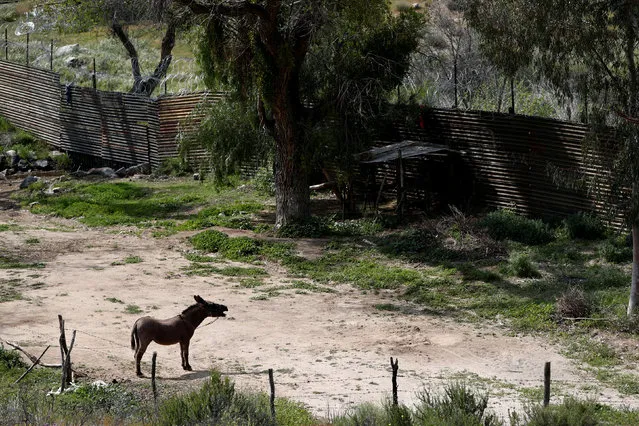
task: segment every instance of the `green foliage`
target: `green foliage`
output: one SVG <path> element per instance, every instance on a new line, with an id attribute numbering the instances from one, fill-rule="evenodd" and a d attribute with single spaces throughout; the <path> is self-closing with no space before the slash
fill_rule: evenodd
<path id="1" fill-rule="evenodd" d="M 12 132 L 16 130 L 12 123 L 7 119 L 4 117 L 0 117 L 0 132 L 3 133 Z"/>
<path id="2" fill-rule="evenodd" d="M 213 371 L 210 380 L 206 381 L 200 389 L 181 396 L 175 396 L 165 401 L 158 409 L 159 425 L 195 424 L 249 424 L 257 426 L 268 426 L 276 424 L 276 420 L 271 417 L 265 398 L 259 396 L 247 395 L 236 392 L 235 387 L 228 377 L 222 378 L 219 372 Z"/>
<path id="3" fill-rule="evenodd" d="M 580 401 L 573 398 L 565 398 L 561 405 L 552 405 L 545 407 L 538 405 L 534 405 L 525 409 L 525 414 L 520 417 L 517 413 L 512 413 L 510 417 L 510 423 L 514 426 L 554 426 L 558 425 L 569 426 L 593 426 L 601 424 L 597 419 L 597 413 L 600 407 L 597 403 Z"/>
<path id="4" fill-rule="evenodd" d="M 153 174 L 160 176 L 164 175 L 180 177 L 185 176 L 193 172 L 193 171 L 189 164 L 182 158 L 176 158 L 168 158 L 162 161 L 160 167 L 155 170 Z"/>
<path id="5" fill-rule="evenodd" d="M 223 250 L 229 238 L 228 235 L 216 230 L 208 230 L 197 234 L 190 238 L 190 243 L 197 249 L 209 253 L 215 253 Z"/>
<path id="6" fill-rule="evenodd" d="M 287 223 L 278 229 L 277 236 L 283 238 L 317 238 L 328 235 L 330 232 L 330 224 L 328 218 L 324 217 L 312 216 L 305 219 Z"/>
<path id="7" fill-rule="evenodd" d="M 5 372 L 15 368 L 19 369 L 23 368 L 27 368 L 27 366 L 22 360 L 20 354 L 17 350 L 8 350 L 4 349 L 4 346 L 0 346 L 0 371 Z"/>
<path id="8" fill-rule="evenodd" d="M 73 165 L 72 161 L 70 157 L 67 153 L 62 153 L 58 155 L 53 159 L 58 170 L 63 170 L 70 171 Z"/>
<path id="9" fill-rule="evenodd" d="M 603 223 L 594 215 L 583 213 L 578 213 L 580 214 L 572 215 L 564 220 L 564 225 L 570 238 L 574 239 L 597 240 L 605 237 L 606 229 Z"/>
<path id="10" fill-rule="evenodd" d="M 262 194 L 269 196 L 275 196 L 275 181 L 273 171 L 267 167 L 260 167 L 257 171 L 251 182 L 257 191 Z"/>
<path id="11" fill-rule="evenodd" d="M 489 235 L 496 240 L 502 240 L 506 239 L 532 245 L 546 244 L 554 239 L 554 235 L 550 228 L 540 220 L 528 219 L 518 215 L 512 211 L 503 209 L 491 212 L 486 217 L 481 220 L 480 225 L 486 228 Z"/>
<path id="12" fill-rule="evenodd" d="M 633 257 L 632 248 L 628 243 L 624 235 L 620 237 L 612 238 L 605 242 L 599 247 L 599 251 L 605 260 L 612 263 L 624 263 L 631 262 Z"/>
<path id="13" fill-rule="evenodd" d="M 418 395 L 420 401 L 416 407 L 417 424 L 443 424 L 461 426 L 471 425 L 482 426 L 490 426 L 502 424 L 496 416 L 487 411 L 488 401 L 488 396 L 476 393 L 465 385 L 459 383 L 455 383 L 446 387 L 442 396 L 438 396 L 425 391 Z"/>
<path id="14" fill-rule="evenodd" d="M 264 205 L 258 202 L 252 201 L 245 202 L 241 201 L 234 201 L 227 204 L 215 205 L 204 209 L 199 212 L 196 217 L 185 221 L 179 228 L 185 230 L 193 230 L 202 229 L 214 226 L 220 226 L 237 229 L 244 229 L 248 230 L 253 229 L 250 215 L 258 212 L 264 209 Z"/>
<path id="15" fill-rule="evenodd" d="M 270 157 L 273 144 L 272 139 L 261 130 L 255 111 L 244 104 L 228 99 L 213 103 L 206 111 L 206 118 L 200 123 L 196 132 L 188 135 L 180 140 L 180 155 L 185 157 L 190 150 L 205 148 L 208 154 L 208 165 L 212 170 L 213 177 L 218 181 L 224 181 L 226 176 L 239 173 L 242 164 L 252 163 L 257 158 L 263 161 Z"/>
<path id="16" fill-rule="evenodd" d="M 509 264 L 508 267 L 511 273 L 516 276 L 522 278 L 537 278 L 542 277 L 540 273 L 537 269 L 532 263 L 528 255 L 521 253 L 514 253 L 509 260 Z"/>
<path id="17" fill-rule="evenodd" d="M 136 305 L 128 304 L 130 305 L 127 305 L 124 311 L 125 313 L 130 314 L 139 314 L 143 312 L 141 308 L 140 310 L 140 307 Z"/>

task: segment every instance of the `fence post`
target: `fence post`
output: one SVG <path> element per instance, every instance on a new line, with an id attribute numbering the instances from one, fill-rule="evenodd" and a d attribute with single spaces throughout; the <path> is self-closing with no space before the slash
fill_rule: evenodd
<path id="1" fill-rule="evenodd" d="M 545 363 L 544 372 L 544 398 L 543 403 L 544 407 L 548 407 L 550 400 L 550 394 L 551 372 L 551 365 L 550 361 Z"/>
<path id="2" fill-rule="evenodd" d="M 273 369 L 269 367 L 268 373 L 269 377 L 270 391 L 270 406 L 272 418 L 274 419 L 276 418 L 275 405 L 275 388 L 273 374 Z"/>
<path id="3" fill-rule="evenodd" d="M 5 27 L 5 38 L 4 42 L 5 52 L 5 60 L 9 61 L 8 60 L 8 31 Z"/>
<path id="4" fill-rule="evenodd" d="M 398 359 L 393 360 L 393 356 L 390 359 L 392 370 L 392 391 L 393 405 L 396 406 L 398 405 L 398 390 L 397 381 L 398 363 Z"/>
<path id="5" fill-rule="evenodd" d="M 92 83 L 93 89 L 97 89 L 97 85 L 96 70 L 96 62 L 94 57 L 93 59 L 93 68 L 92 79 Z"/>
<path id="6" fill-rule="evenodd" d="M 53 49 L 54 43 L 53 39 L 51 39 L 50 46 L 50 70 L 53 71 Z"/>
<path id="7" fill-rule="evenodd" d="M 156 384 L 156 368 L 157 352 L 154 351 L 152 357 L 152 361 L 151 378 L 153 395 L 155 404 L 157 405 L 157 398 L 158 396 Z"/>
<path id="8" fill-rule="evenodd" d="M 458 77 L 457 58 L 455 54 L 454 65 L 454 108 L 458 110 Z"/>
<path id="9" fill-rule="evenodd" d="M 27 31 L 26 38 L 26 66 L 29 67 L 29 43 L 30 35 Z"/>
<path id="10" fill-rule="evenodd" d="M 514 83 L 514 77 L 511 77 L 511 107 L 509 112 L 512 114 L 515 114 L 515 102 Z"/>

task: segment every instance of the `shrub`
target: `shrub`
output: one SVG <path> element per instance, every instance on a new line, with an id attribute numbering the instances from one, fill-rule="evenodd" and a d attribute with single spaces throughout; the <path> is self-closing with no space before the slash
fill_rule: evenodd
<path id="1" fill-rule="evenodd" d="M 330 234 L 330 224 L 327 218 L 316 217 L 314 216 L 305 220 L 289 223 L 281 227 L 277 232 L 277 237 L 288 238 L 318 238 Z"/>
<path id="2" fill-rule="evenodd" d="M 267 168 L 259 168 L 256 173 L 252 180 L 252 183 L 257 191 L 266 195 L 271 196 L 275 195 L 275 182 L 274 178 L 273 171 Z"/>
<path id="3" fill-rule="evenodd" d="M 564 220 L 564 225 L 570 238 L 573 239 L 596 240 L 605 237 L 606 229 L 603 223 L 595 216 L 585 213 L 578 213 L 580 214 L 572 215 Z"/>
<path id="4" fill-rule="evenodd" d="M 514 253 L 509 260 L 509 269 L 512 274 L 518 277 L 523 278 L 537 278 L 542 277 L 540 273 L 532 263 L 528 256 L 528 255 L 520 253 Z"/>
<path id="5" fill-rule="evenodd" d="M 208 230 L 197 234 L 190 238 L 192 245 L 198 250 L 210 253 L 215 253 L 222 250 L 227 241 L 229 237 L 225 234 L 221 232 L 214 230 Z"/>
<path id="6" fill-rule="evenodd" d="M 168 158 L 163 160 L 159 168 L 156 170 L 154 174 L 160 176 L 164 175 L 173 176 L 185 176 L 192 173 L 192 169 L 187 162 L 180 158 Z"/>
<path id="7" fill-rule="evenodd" d="M 415 417 L 420 421 L 420 424 L 439 424 L 473 426 L 471 425 L 483 426 L 500 425 L 501 423 L 495 415 L 487 412 L 488 398 L 485 394 L 481 395 L 474 392 L 463 384 L 453 384 L 446 387 L 443 396 L 433 395 L 426 390 L 418 395 L 419 402 L 416 407 Z"/>
<path id="8" fill-rule="evenodd" d="M 3 346 L 0 346 L 0 370 L 6 371 L 15 368 L 26 368 L 27 366 L 22 360 L 19 353 L 15 350 L 5 350 Z"/>
<path id="9" fill-rule="evenodd" d="M 575 287 L 571 287 L 558 298 L 555 305 L 556 309 L 556 313 L 559 318 L 580 318 L 587 317 L 591 311 L 591 303 L 581 289 Z"/>
<path id="10" fill-rule="evenodd" d="M 522 217 L 511 211 L 506 209 L 494 211 L 488 214 L 479 224 L 486 228 L 489 235 L 496 240 L 501 240 L 508 239 L 530 245 L 538 245 L 545 244 L 553 240 L 554 236 L 549 227 L 540 220 L 535 220 Z"/>
<path id="11" fill-rule="evenodd" d="M 224 256 L 230 259 L 237 260 L 246 260 L 246 258 L 252 258 L 260 254 L 261 248 L 261 242 L 249 237 L 238 237 L 234 238 L 229 238 L 224 241 L 221 251 Z"/>
<path id="12" fill-rule="evenodd" d="M 579 401 L 572 398 L 566 398 L 561 405 L 556 405 L 545 407 L 540 405 L 536 405 L 526 408 L 524 416 L 521 417 L 513 412 L 510 417 L 510 423 L 514 426 L 553 426 L 557 425 L 568 426 L 594 426 L 600 424 L 596 418 L 598 407 L 595 403 Z"/>
<path id="13" fill-rule="evenodd" d="M 613 263 L 623 263 L 632 261 L 632 248 L 631 244 L 628 244 L 625 236 L 620 236 L 615 238 L 610 239 L 601 245 L 599 249 L 602 257 L 607 261 Z"/>
<path id="14" fill-rule="evenodd" d="M 7 132 L 11 132 L 15 130 L 15 128 L 12 123 L 4 117 L 0 117 L 0 132 L 6 133 Z"/>
<path id="15" fill-rule="evenodd" d="M 72 161 L 70 157 L 67 153 L 61 153 L 53 158 L 54 161 L 58 170 L 71 170 L 72 166 Z"/>
<path id="16" fill-rule="evenodd" d="M 212 372 L 211 377 L 199 390 L 180 396 L 173 397 L 165 401 L 158 409 L 158 422 L 162 425 L 207 424 L 249 424 L 257 426 L 266 426 L 275 425 L 275 421 L 271 416 L 265 399 L 257 396 L 236 393 L 234 385 L 228 378 L 222 378 L 219 372 Z"/>

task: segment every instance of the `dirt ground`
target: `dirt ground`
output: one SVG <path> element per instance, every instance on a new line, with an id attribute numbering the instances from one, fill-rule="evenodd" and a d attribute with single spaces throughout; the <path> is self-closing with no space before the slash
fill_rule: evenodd
<path id="1" fill-rule="evenodd" d="M 450 318 L 429 316 L 406 304 L 401 312 L 380 311 L 373 305 L 387 303 L 401 304 L 389 293 L 367 294 L 348 286 L 336 287 L 337 293 L 306 293 L 287 290 L 274 297 L 260 298 L 255 290 L 238 286 L 239 278 L 218 276 L 202 277 L 187 276 L 183 268 L 189 265 L 183 254 L 189 247 L 184 233 L 160 240 L 132 229 L 88 229 L 79 222 L 35 215 L 19 209 L 8 198 L 10 187 L 0 181 L 0 224 L 15 224 L 20 228 L 0 233 L 0 255 L 20 256 L 23 262 L 44 262 L 44 269 L 0 269 L 0 286 L 14 286 L 22 295 L 22 299 L 0 303 L 0 340 L 16 343 L 38 356 L 47 345 L 53 345 L 44 358 L 44 362 L 59 363 L 57 314 L 64 315 L 69 341 L 72 330 L 78 330 L 72 357 L 75 369 L 96 380 L 149 384 L 151 352 L 158 352 L 158 375 L 160 387 L 187 387 L 206 377 L 213 367 L 232 377 L 238 387 L 268 392 L 268 376 L 263 371 L 274 368 L 276 395 L 304 402 L 319 416 L 329 417 L 363 401 L 378 402 L 390 396 L 391 382 L 390 356 L 399 359 L 399 401 L 410 405 L 417 400 L 417 392 L 425 388 L 437 391 L 452 380 L 461 380 L 491 393 L 491 407 L 504 417 L 510 409 L 520 409 L 524 394 L 541 398 L 544 362 L 552 362 L 553 402 L 568 394 L 597 398 L 602 404 L 638 406 L 637 400 L 604 388 L 590 375 L 561 354 L 561 348 L 540 337 L 511 335 L 496 319 L 495 325 L 460 324 Z M 192 303 L 194 294 L 229 306 L 228 318 L 204 322 L 191 341 L 190 360 L 194 372 L 182 371 L 178 346 L 164 347 L 152 344 L 144 357 L 143 370 L 148 378 L 136 378 L 130 340 L 131 326 L 139 316 L 172 317 Z M 292 280 L 277 265 L 266 265 L 269 285 L 275 286 Z M 313 255 L 313 244 L 300 244 L 302 254 Z M 127 305 L 137 305 L 144 313 L 126 314 Z M 129 256 L 139 256 L 142 262 L 129 264 L 122 261 Z"/>

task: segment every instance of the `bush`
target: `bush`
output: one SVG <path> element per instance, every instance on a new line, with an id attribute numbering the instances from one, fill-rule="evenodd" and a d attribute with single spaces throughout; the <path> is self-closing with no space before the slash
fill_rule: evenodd
<path id="1" fill-rule="evenodd" d="M 601 256 L 607 261 L 613 263 L 622 263 L 631 262 L 633 257 L 632 244 L 628 244 L 627 238 L 623 236 L 618 236 L 620 237 L 610 239 L 604 243 L 602 245 L 599 249 Z"/>
<path id="2" fill-rule="evenodd" d="M 481 426 L 501 425 L 499 419 L 493 414 L 487 413 L 488 399 L 487 395 L 476 394 L 466 386 L 462 384 L 453 384 L 446 387 L 443 396 L 432 395 L 427 391 L 423 391 L 418 397 L 420 402 L 416 407 L 415 417 L 419 420 L 420 424 L 440 424 L 466 426 L 470 426 L 474 425 Z"/>
<path id="3" fill-rule="evenodd" d="M 210 379 L 198 390 L 182 396 L 176 396 L 165 401 L 158 409 L 159 415 L 158 422 L 162 425 L 209 424 L 249 424 L 257 426 L 268 426 L 275 425 L 275 421 L 271 416 L 265 399 L 258 396 L 240 394 L 235 392 L 234 384 L 227 378 L 222 379 L 220 373 L 213 372 Z"/>
<path id="4" fill-rule="evenodd" d="M 583 213 L 578 213 L 580 214 L 572 215 L 564 220 L 564 225 L 570 238 L 573 239 L 596 240 L 605 237 L 606 229 L 603 223 L 595 216 Z"/>
<path id="5" fill-rule="evenodd" d="M 228 235 L 218 231 L 214 230 L 208 230 L 197 234 L 190 238 L 191 242 L 195 249 L 210 253 L 215 253 L 219 251 L 223 250 L 228 239 L 229 239 Z"/>
<path id="6" fill-rule="evenodd" d="M 558 425 L 567 426 L 594 426 L 601 423 L 595 418 L 598 410 L 598 405 L 594 403 L 579 401 L 572 398 L 566 398 L 561 405 L 544 407 L 540 405 L 536 405 L 526 408 L 524 416 L 521 417 L 515 413 L 511 413 L 510 420 L 511 425 L 516 426 L 554 426 Z"/>
<path id="7" fill-rule="evenodd" d="M 553 233 L 548 226 L 540 220 L 527 219 L 509 210 L 496 210 L 488 214 L 480 223 L 481 226 L 486 228 L 488 233 L 493 239 L 498 240 L 508 239 L 530 245 L 539 245 L 548 243 L 554 239 Z"/>
<path id="8" fill-rule="evenodd" d="M 0 370 L 4 371 L 8 371 L 14 368 L 26 368 L 27 366 L 22 360 L 19 353 L 15 350 L 5 350 L 3 346 L 0 346 Z"/>
<path id="9" fill-rule="evenodd" d="M 283 238 L 318 238 L 329 234 L 331 226 L 327 218 L 317 217 L 313 216 L 305 220 L 286 224 L 277 231 L 277 236 Z"/>
<path id="10" fill-rule="evenodd" d="M 586 296 L 586 295 L 582 290 L 575 287 L 571 287 L 558 298 L 555 306 L 556 308 L 556 313 L 559 318 L 583 318 L 588 316 L 591 311 L 591 303 Z"/>
<path id="11" fill-rule="evenodd" d="M 187 162 L 180 158 L 168 158 L 163 160 L 159 168 L 155 172 L 154 174 L 160 176 L 166 175 L 179 177 L 180 176 L 185 176 L 189 174 L 193 171 Z"/>
<path id="12" fill-rule="evenodd" d="M 523 278 L 537 278 L 542 277 L 540 273 L 537 269 L 532 263 L 528 256 L 528 255 L 520 253 L 514 253 L 511 257 L 509 261 L 509 269 L 512 274 L 518 277 Z"/>

